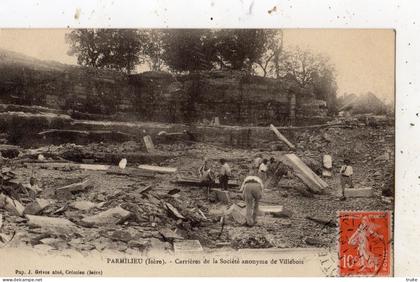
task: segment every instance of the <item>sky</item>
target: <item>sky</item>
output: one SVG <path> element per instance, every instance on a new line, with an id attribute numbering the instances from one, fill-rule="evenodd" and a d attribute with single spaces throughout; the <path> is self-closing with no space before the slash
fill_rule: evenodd
<path id="1" fill-rule="evenodd" d="M 285 29 L 284 34 L 284 49 L 291 49 L 298 45 L 301 49 L 308 49 L 316 53 L 322 54 L 330 58 L 330 62 L 335 66 L 338 89 L 338 95 L 349 93 L 361 94 L 370 91 L 386 102 L 394 102 L 394 76 L 395 34 L 393 30 L 353 29 Z M 76 64 L 76 57 L 67 55 L 68 47 L 64 37 L 69 30 L 63 29 L 0 29 L 0 48 L 10 50 L 43 60 L 50 60 L 70 64 Z"/>

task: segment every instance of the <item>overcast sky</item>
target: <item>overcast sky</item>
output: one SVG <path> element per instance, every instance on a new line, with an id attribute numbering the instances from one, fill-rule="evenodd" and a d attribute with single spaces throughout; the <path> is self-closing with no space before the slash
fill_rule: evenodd
<path id="1" fill-rule="evenodd" d="M 382 99 L 389 102 L 394 100 L 394 45 L 395 35 L 392 30 L 316 29 L 292 29 L 284 31 L 284 44 L 287 49 L 297 46 L 304 49 L 309 49 L 317 53 L 321 53 L 329 57 L 336 69 L 338 89 L 338 94 L 349 93 L 364 93 L 370 91 Z M 2 29 L 0 33 L 0 48 L 11 50 L 44 60 L 52 60 L 69 64 L 76 64 L 76 58 L 67 55 L 68 47 L 63 37 L 68 30 L 60 29 Z"/>

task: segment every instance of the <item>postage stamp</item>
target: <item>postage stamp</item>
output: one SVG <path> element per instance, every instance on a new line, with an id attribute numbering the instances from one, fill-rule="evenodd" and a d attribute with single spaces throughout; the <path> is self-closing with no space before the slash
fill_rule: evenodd
<path id="1" fill-rule="evenodd" d="M 392 232 L 391 215 L 389 211 L 341 211 L 339 214 L 339 274 L 342 276 L 387 276 L 391 275 L 391 263 L 392 259 L 391 248 L 391 236 Z"/>

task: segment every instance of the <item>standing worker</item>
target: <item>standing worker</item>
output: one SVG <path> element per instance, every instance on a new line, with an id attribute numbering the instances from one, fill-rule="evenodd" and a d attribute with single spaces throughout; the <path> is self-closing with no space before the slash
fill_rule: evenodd
<path id="1" fill-rule="evenodd" d="M 263 159 L 258 169 L 258 175 L 263 181 L 265 183 L 267 179 L 268 167 L 268 161 L 267 159 Z"/>
<path id="2" fill-rule="evenodd" d="M 340 200 L 346 200 L 345 193 L 344 194 L 346 185 L 350 186 L 349 187 L 349 188 L 353 188 L 353 183 L 352 179 L 353 173 L 353 169 L 351 165 L 350 167 L 350 161 L 347 159 L 344 160 L 344 164 L 341 168 L 340 171 L 342 194 Z"/>
<path id="3" fill-rule="evenodd" d="M 228 190 L 228 182 L 231 175 L 231 169 L 226 160 L 222 158 L 223 159 L 220 159 L 221 168 L 219 178 L 220 185 L 222 190 Z"/>
<path id="4" fill-rule="evenodd" d="M 214 176 L 210 166 L 208 163 L 208 159 L 206 158 L 205 157 L 203 164 L 199 169 L 199 175 L 201 183 L 206 187 L 207 187 L 207 196 L 209 199 L 210 190 L 213 183 L 214 185 Z"/>
<path id="5" fill-rule="evenodd" d="M 259 177 L 255 176 L 247 176 L 244 180 L 239 191 L 243 193 L 243 197 L 246 203 L 246 222 L 247 220 L 246 226 L 250 227 L 254 226 L 256 223 L 257 214 L 259 206 L 259 202 L 262 197 L 262 192 L 264 188 L 263 181 Z"/>

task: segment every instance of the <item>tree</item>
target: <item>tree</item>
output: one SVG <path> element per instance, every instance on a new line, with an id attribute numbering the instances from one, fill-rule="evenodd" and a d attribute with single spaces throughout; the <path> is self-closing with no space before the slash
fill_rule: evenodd
<path id="1" fill-rule="evenodd" d="M 225 66 L 237 70 L 244 70 L 251 72 L 253 64 L 258 62 L 265 52 L 267 47 L 266 42 L 267 37 L 265 31 L 261 29 L 238 29 L 232 30 L 224 29 L 216 32 L 216 41 L 215 46 L 218 55 L 223 62 L 225 62 Z"/>
<path id="2" fill-rule="evenodd" d="M 319 72 L 313 73 L 313 81 L 312 79 L 313 86 L 313 90 L 315 98 L 326 101 L 327 107 L 330 114 L 337 114 L 337 84 L 335 78 L 334 69 L 331 67 L 325 67 Z"/>
<path id="3" fill-rule="evenodd" d="M 283 49 L 283 34 L 282 30 L 278 29 L 274 30 L 268 29 L 263 31 L 265 37 L 263 42 L 265 43 L 264 49 L 265 53 L 256 61 L 256 65 L 260 67 L 263 72 L 263 78 L 270 74 L 275 76 L 276 78 L 280 78 L 280 55 Z"/>
<path id="4" fill-rule="evenodd" d="M 166 64 L 171 70 L 181 72 L 191 72 L 201 70 L 209 70 L 213 68 L 216 60 L 215 48 L 211 45 L 214 43 L 213 38 L 212 31 L 210 30 L 190 29 L 192 30 L 172 30 L 164 31 L 162 39 L 163 43 L 163 57 Z"/>
<path id="5" fill-rule="evenodd" d="M 78 29 L 66 34 L 66 40 L 70 45 L 70 49 L 68 53 L 71 55 L 76 55 L 78 60 L 78 64 L 92 67 L 101 68 L 113 69 L 129 73 L 142 61 L 141 53 L 144 40 L 144 36 L 138 30 L 128 29 Z"/>
<path id="6" fill-rule="evenodd" d="M 161 71 L 163 67 L 164 63 L 164 57 L 163 59 L 164 51 L 164 35 L 163 31 L 159 30 L 154 30 L 145 30 L 144 33 L 145 40 L 143 46 L 143 53 L 145 56 L 145 60 L 150 70 L 155 71 Z"/>
<path id="7" fill-rule="evenodd" d="M 280 71 L 283 75 L 287 75 L 291 77 L 298 83 L 300 87 L 304 88 L 309 87 L 312 83 L 314 75 L 312 74 L 322 72 L 323 69 L 327 67 L 327 59 L 319 55 L 315 55 L 311 52 L 307 50 L 303 50 L 297 47 L 295 50 L 283 53 L 280 58 L 281 64 Z"/>

